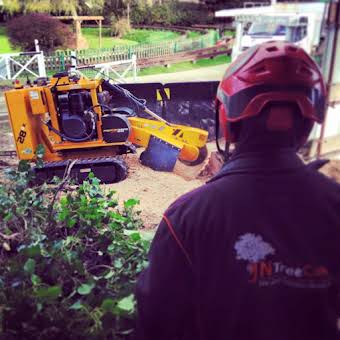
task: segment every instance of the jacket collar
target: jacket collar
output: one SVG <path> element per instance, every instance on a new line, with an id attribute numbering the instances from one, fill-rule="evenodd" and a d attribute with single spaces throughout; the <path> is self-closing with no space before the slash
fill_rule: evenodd
<path id="1" fill-rule="evenodd" d="M 293 149 L 277 149 L 275 150 L 271 150 L 251 152 L 242 152 L 232 157 L 222 168 L 219 173 L 207 182 L 208 183 L 215 181 L 225 176 L 232 174 L 269 173 L 285 172 L 305 167 L 305 166 L 301 159 L 298 157 Z"/>

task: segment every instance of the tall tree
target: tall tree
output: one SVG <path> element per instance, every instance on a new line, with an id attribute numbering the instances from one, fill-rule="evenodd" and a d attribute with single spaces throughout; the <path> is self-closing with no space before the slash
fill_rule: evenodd
<path id="1" fill-rule="evenodd" d="M 104 0 L 3 0 L 4 9 L 11 13 L 23 13 L 23 14 L 35 12 L 42 13 L 55 14 L 72 15 L 74 18 L 83 13 L 95 14 L 101 11 L 104 4 Z M 87 45 L 87 41 L 83 39 L 81 32 L 81 20 L 74 20 L 76 37 L 76 47 L 81 48 Z M 99 33 L 101 37 L 101 29 Z"/>
<path id="2" fill-rule="evenodd" d="M 75 16 L 82 12 L 83 9 L 86 8 L 94 12 L 100 10 L 104 4 L 104 0 L 3 0 L 4 9 L 12 13 L 25 13 L 34 12 L 59 14 L 61 13 L 66 14 L 70 14 Z"/>

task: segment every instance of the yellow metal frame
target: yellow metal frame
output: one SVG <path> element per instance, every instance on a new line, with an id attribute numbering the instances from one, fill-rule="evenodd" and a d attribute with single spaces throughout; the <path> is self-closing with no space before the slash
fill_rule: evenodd
<path id="1" fill-rule="evenodd" d="M 208 136 L 208 131 L 186 126 L 170 124 L 166 122 L 136 117 L 128 117 L 132 131 L 126 143 L 108 143 L 103 140 L 101 110 L 99 106 L 94 109 L 98 115 L 97 126 L 97 140 L 78 142 L 65 141 L 56 133 L 48 129 L 43 120 L 49 119 L 54 128 L 60 131 L 57 110 L 55 106 L 55 92 L 62 93 L 77 90 L 89 90 L 93 106 L 99 105 L 97 93 L 102 92 L 101 80 L 89 80 L 83 77 L 78 81 L 73 81 L 66 76 L 59 78 L 52 78 L 51 82 L 45 86 L 21 87 L 5 92 L 5 96 L 18 155 L 20 159 L 32 160 L 36 157 L 34 152 L 38 144 L 42 144 L 46 149 L 45 160 L 50 161 L 61 160 L 70 158 L 68 151 L 75 150 L 78 157 L 88 158 L 90 154 L 96 154 L 96 150 L 101 149 L 100 155 L 112 155 L 113 149 L 118 146 L 132 143 L 147 148 L 150 138 L 154 136 L 180 149 L 179 158 L 186 161 L 195 161 L 199 155 L 199 150 L 205 146 Z"/>

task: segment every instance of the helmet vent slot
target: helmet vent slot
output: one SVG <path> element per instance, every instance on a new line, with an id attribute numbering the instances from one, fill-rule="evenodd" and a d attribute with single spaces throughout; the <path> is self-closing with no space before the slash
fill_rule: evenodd
<path id="1" fill-rule="evenodd" d="M 269 52 L 274 52 L 278 50 L 279 49 L 275 46 L 271 46 L 273 47 L 269 47 L 265 49 Z"/>
<path id="2" fill-rule="evenodd" d="M 266 67 L 264 66 L 260 66 L 256 68 L 253 70 L 253 73 L 261 73 L 266 72 Z"/>
<path id="3" fill-rule="evenodd" d="M 293 46 L 289 46 L 288 49 L 289 51 L 293 52 L 297 52 L 297 48 Z"/>
<path id="4" fill-rule="evenodd" d="M 312 76 L 312 72 L 308 69 L 306 67 L 302 67 L 300 70 L 300 72 L 309 76 Z"/>

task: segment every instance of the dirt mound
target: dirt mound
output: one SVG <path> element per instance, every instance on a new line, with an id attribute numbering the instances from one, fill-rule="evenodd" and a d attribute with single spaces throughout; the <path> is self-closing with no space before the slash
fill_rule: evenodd
<path id="1" fill-rule="evenodd" d="M 333 179 L 339 183 L 340 183 L 340 160 L 331 160 L 331 161 L 321 168 L 320 171 L 321 172 L 327 176 Z"/>
<path id="2" fill-rule="evenodd" d="M 191 180 L 198 179 L 203 180 L 211 177 L 215 175 L 219 171 L 222 166 L 223 161 L 218 154 L 216 150 L 216 146 L 215 142 L 208 142 L 207 145 L 208 152 L 208 156 L 204 162 L 198 165 L 194 166 L 188 166 L 184 164 L 179 161 L 177 161 L 173 172 L 179 176 L 189 181 Z"/>
<path id="3" fill-rule="evenodd" d="M 142 211 L 141 216 L 144 222 L 146 228 L 155 228 L 161 220 L 163 214 L 170 204 L 183 194 L 192 190 L 202 185 L 204 180 L 195 179 L 189 180 L 173 172 L 159 172 L 142 165 L 139 160 L 139 155 L 142 150 L 138 150 L 138 155 L 125 155 L 125 159 L 129 167 L 129 174 L 127 179 L 121 182 L 109 185 L 110 188 L 116 191 L 120 201 L 126 200 L 130 198 L 135 198 L 140 200 L 140 204 L 138 208 Z M 182 171 L 188 177 L 192 170 L 191 168 L 180 163 L 176 165 L 176 169 Z"/>
<path id="4" fill-rule="evenodd" d="M 209 178 L 214 176 L 220 171 L 222 167 L 224 162 L 222 157 L 217 151 L 213 151 L 210 155 L 210 156 L 198 175 L 199 178 Z"/>
<path id="5" fill-rule="evenodd" d="M 185 165 L 179 161 L 177 161 L 173 172 L 159 172 L 142 165 L 139 160 L 140 149 L 137 155 L 127 155 L 125 159 L 129 167 L 129 174 L 127 179 L 122 182 L 110 185 L 118 193 L 120 200 L 125 200 L 129 198 L 138 198 L 140 201 L 141 216 L 145 224 L 145 228 L 155 228 L 161 220 L 162 215 L 172 202 L 184 194 L 202 185 L 219 171 L 222 165 L 222 160 L 216 151 L 210 151 L 214 149 L 214 144 L 208 145 L 209 155 L 204 163 L 196 166 L 189 166 Z"/>

